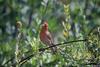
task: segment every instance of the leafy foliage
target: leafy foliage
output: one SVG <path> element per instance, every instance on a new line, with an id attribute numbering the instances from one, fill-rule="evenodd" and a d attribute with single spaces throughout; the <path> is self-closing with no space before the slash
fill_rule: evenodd
<path id="1" fill-rule="evenodd" d="M 69 67 L 76 66 L 80 67 L 81 66 L 91 67 L 91 66 L 100 64 L 100 52 L 99 54 L 100 48 L 100 21 L 99 17 L 100 13 L 100 9 L 99 5 L 100 1 L 98 0 L 52 0 L 11 0 L 3 1 L 5 0 L 0 0 L 0 46 L 0 67 L 2 66 L 9 67 L 11 66 L 16 67 L 21 67 L 19 66 L 26 67 L 41 67 L 39 66 L 46 67 L 55 67 L 53 66 L 60 67 L 64 67 L 68 66 Z M 49 48 L 51 48 L 47 46 L 46 46 L 42 43 L 41 42 L 39 38 L 39 34 L 41 27 L 42 21 L 43 21 L 46 20 L 48 21 L 49 29 L 52 33 L 53 38 L 56 45 L 51 47 L 53 47 L 57 46 L 57 52 L 56 54 L 52 54 L 52 53 Z"/>

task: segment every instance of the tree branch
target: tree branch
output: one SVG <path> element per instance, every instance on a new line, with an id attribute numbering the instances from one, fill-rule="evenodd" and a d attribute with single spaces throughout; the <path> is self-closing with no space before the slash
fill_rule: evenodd
<path id="1" fill-rule="evenodd" d="M 65 42 L 57 44 L 44 48 L 40 48 L 39 51 L 43 51 L 52 47 L 58 46 L 63 44 L 67 44 L 77 42 L 86 41 L 88 39 L 84 39 L 82 40 L 78 40 Z"/>
<path id="2" fill-rule="evenodd" d="M 42 52 L 45 51 L 45 50 L 50 48 L 53 47 L 61 45 L 66 44 L 77 42 L 83 42 L 87 40 L 88 39 L 84 39 L 82 40 L 69 41 L 67 42 L 57 44 L 55 45 L 44 48 L 42 48 L 38 49 L 40 53 L 42 50 Z M 32 54 L 28 56 L 19 61 L 18 65 L 19 64 L 21 64 L 21 65 L 31 59 L 35 54 Z M 14 66 L 18 63 L 14 63 L 14 64 L 11 65 Z"/>

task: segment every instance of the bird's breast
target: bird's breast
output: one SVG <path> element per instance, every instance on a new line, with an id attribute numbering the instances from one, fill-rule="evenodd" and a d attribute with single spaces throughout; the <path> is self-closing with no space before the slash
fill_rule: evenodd
<path id="1" fill-rule="evenodd" d="M 48 32 L 40 32 L 40 40 L 45 44 L 50 44 L 50 40 L 48 38 Z"/>

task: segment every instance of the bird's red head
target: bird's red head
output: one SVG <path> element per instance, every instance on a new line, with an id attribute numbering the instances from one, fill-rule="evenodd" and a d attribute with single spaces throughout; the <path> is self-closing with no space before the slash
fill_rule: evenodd
<path id="1" fill-rule="evenodd" d="M 42 26 L 42 30 L 48 30 L 48 22 L 46 21 L 44 21 Z"/>
<path id="2" fill-rule="evenodd" d="M 48 27 L 48 23 L 49 22 L 45 21 L 44 20 L 43 27 Z"/>

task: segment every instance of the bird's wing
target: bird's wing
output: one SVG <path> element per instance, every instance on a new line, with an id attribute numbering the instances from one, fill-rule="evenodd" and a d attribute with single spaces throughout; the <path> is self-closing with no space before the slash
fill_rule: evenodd
<path id="1" fill-rule="evenodd" d="M 51 32 L 46 32 L 47 34 L 47 38 L 50 42 L 51 40 L 51 43 L 53 43 L 53 39 L 50 33 Z"/>
<path id="2" fill-rule="evenodd" d="M 54 46 L 55 45 L 52 37 L 50 33 L 51 32 L 47 32 L 47 39 L 49 40 L 46 40 L 50 42 L 48 42 L 50 46 Z M 51 47 L 51 49 L 53 52 L 54 54 L 57 50 L 57 47 L 55 46 L 56 47 Z"/>

